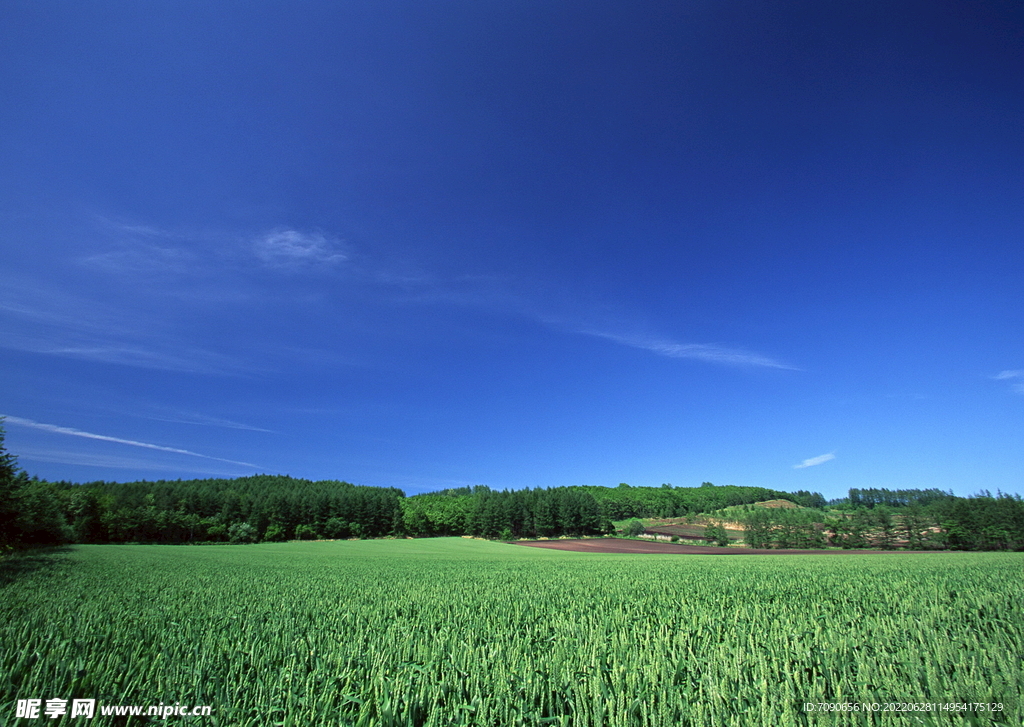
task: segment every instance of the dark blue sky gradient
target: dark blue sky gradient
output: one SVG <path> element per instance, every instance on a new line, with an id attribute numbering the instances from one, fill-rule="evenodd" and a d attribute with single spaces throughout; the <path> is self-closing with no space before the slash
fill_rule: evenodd
<path id="1" fill-rule="evenodd" d="M 1024 210 L 1024 5 L 964 2 L 902 3 L 743 2 L 133 3 L 8 2 L 0 11 L 0 221 L 0 414 L 7 414 L 8 445 L 33 474 L 79 481 L 277 472 L 423 491 L 462 483 L 509 487 L 581 484 L 747 484 L 841 496 L 848 487 L 938 487 L 964 494 L 983 488 L 1022 493 Z M 835 458 L 794 468 L 826 453 Z"/>

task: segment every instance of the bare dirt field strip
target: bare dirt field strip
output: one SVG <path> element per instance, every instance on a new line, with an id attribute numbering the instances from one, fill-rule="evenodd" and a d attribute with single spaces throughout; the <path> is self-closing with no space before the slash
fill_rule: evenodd
<path id="1" fill-rule="evenodd" d="M 766 555 L 807 554 L 878 553 L 895 551 L 842 550 L 757 549 L 730 547 L 701 546 L 609 538 L 594 538 L 592 539 L 578 539 L 535 541 L 519 541 L 512 544 L 526 546 L 578 552 L 656 554 L 689 554 L 722 555 L 761 554 Z"/>

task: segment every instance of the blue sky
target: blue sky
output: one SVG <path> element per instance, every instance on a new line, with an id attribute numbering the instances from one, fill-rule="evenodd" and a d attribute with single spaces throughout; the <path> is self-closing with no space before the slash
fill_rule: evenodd
<path id="1" fill-rule="evenodd" d="M 848 487 L 937 487 L 968 495 L 982 488 L 1021 493 L 1024 446 L 1024 204 L 1024 6 L 1017 2 L 469 2 L 33 2 L 6 2 L 0 12 L 0 252 L 0 413 L 6 415 L 7 446 L 33 475 L 76 482 L 278 473 L 400 487 L 410 494 L 452 486 L 658 485 L 741 484 L 842 496 Z"/>

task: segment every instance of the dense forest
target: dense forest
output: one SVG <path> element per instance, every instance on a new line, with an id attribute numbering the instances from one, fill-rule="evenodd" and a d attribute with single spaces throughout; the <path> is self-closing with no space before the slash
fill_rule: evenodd
<path id="1" fill-rule="evenodd" d="M 829 505 L 841 509 L 872 509 L 877 506 L 883 506 L 897 508 L 929 505 L 933 503 L 950 499 L 953 494 L 937 489 L 924 489 L 892 490 L 881 488 L 853 488 L 848 491 L 848 497 L 829 501 Z"/>
<path id="2" fill-rule="evenodd" d="M 229 479 L 86 483 L 48 482 L 28 475 L 5 448 L 0 426 L 0 549 L 64 543 L 187 543 L 280 541 L 285 540 L 469 535 L 497 539 L 600 535 L 614 532 L 613 522 L 629 518 L 682 517 L 740 508 L 748 544 L 757 547 L 886 547 L 1024 550 L 1024 503 L 1019 496 L 984 493 L 967 499 L 937 490 L 852 489 L 847 497 L 827 503 L 819 493 L 786 493 L 759 487 L 717 486 L 706 482 L 698 487 L 577 486 L 496 491 L 481 485 L 407 497 L 397 488 L 360 486 L 341 481 L 313 481 L 276 474 Z M 800 507 L 767 509 L 753 504 L 769 500 L 786 500 Z"/>
<path id="3" fill-rule="evenodd" d="M 8 478 L 11 509 L 2 535 L 4 543 L 30 545 L 63 542 L 96 543 L 150 542 L 173 543 L 232 541 L 245 542 L 354 537 L 470 535 L 491 538 L 545 537 L 598 535 L 613 532 L 612 519 L 620 519 L 623 513 L 645 517 L 665 512 L 656 504 L 665 501 L 668 491 L 685 507 L 668 512 L 700 512 L 722 506 L 756 502 L 768 491 L 761 488 L 717 487 L 707 484 L 698 488 L 569 487 L 496 491 L 480 486 L 405 497 L 399 489 L 361 486 L 339 481 L 312 481 L 285 476 L 262 475 L 238 478 L 118 483 L 96 482 L 81 484 L 42 481 L 18 471 Z M 620 500 L 607 493 L 620 493 Z"/>
<path id="4" fill-rule="evenodd" d="M 315 482 L 284 476 L 259 475 L 228 480 L 217 479 L 119 483 L 97 482 L 82 484 L 44 482 L 22 474 L 15 479 L 16 518 L 3 535 L 5 543 L 37 544 L 63 542 L 98 543 L 145 542 L 175 543 L 228 541 L 233 542 L 278 541 L 292 539 L 379 537 L 393 534 L 401 530 L 403 492 L 392 488 L 363 487 L 336 481 Z"/>

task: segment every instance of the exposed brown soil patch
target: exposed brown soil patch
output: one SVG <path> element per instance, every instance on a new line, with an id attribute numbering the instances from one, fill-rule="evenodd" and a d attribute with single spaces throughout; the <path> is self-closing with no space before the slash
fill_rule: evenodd
<path id="1" fill-rule="evenodd" d="M 592 538 L 588 539 L 534 541 L 517 541 L 512 544 L 576 552 L 656 554 L 689 554 L 722 555 L 758 554 L 769 555 L 802 554 L 874 553 L 895 551 L 842 550 L 765 549 L 756 549 L 737 547 L 725 547 L 701 546 L 653 541 L 642 541 L 612 538 Z"/>
<path id="2" fill-rule="evenodd" d="M 781 499 L 774 499 L 776 500 L 771 500 L 755 503 L 755 505 L 767 508 L 778 508 L 789 509 L 797 508 L 801 507 L 792 501 Z"/>

